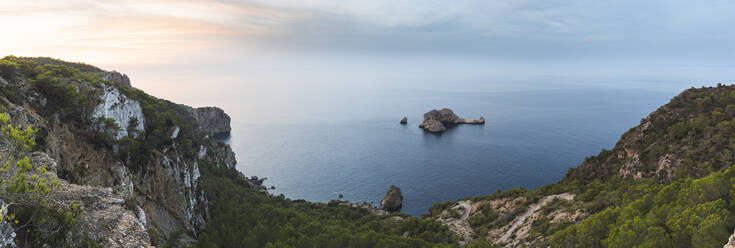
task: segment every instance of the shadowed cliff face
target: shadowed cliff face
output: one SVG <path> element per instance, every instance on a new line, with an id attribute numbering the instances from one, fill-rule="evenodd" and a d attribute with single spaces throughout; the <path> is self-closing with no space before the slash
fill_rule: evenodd
<path id="1" fill-rule="evenodd" d="M 219 108 L 210 107 L 197 109 L 155 98 L 131 87 L 126 76 L 115 72 L 106 72 L 94 67 L 55 61 L 55 65 L 44 65 L 43 60 L 36 62 L 30 60 L 16 59 L 20 62 L 36 65 L 36 71 L 5 71 L 0 74 L 0 102 L 7 106 L 9 115 L 16 119 L 18 123 L 31 124 L 41 130 L 37 138 L 41 151 L 55 161 L 57 175 L 71 183 L 111 189 L 133 202 L 135 207 L 144 210 L 137 214 L 147 229 L 154 229 L 164 238 L 179 230 L 184 231 L 183 241 L 193 241 L 205 227 L 208 219 L 207 198 L 200 185 L 199 165 L 234 168 L 236 161 L 229 146 L 210 139 L 213 135 L 230 132 L 230 118 Z"/>

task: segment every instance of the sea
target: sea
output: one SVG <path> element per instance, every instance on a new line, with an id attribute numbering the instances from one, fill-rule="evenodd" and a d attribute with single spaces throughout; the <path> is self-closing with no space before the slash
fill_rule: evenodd
<path id="1" fill-rule="evenodd" d="M 559 181 L 570 167 L 576 166 L 587 157 L 612 148 L 622 133 L 639 123 L 647 114 L 668 101 L 673 95 L 639 90 L 605 90 L 580 89 L 576 90 L 550 90 L 507 92 L 473 92 L 383 91 L 367 92 L 365 101 L 349 102 L 334 105 L 333 113 L 314 113 L 318 118 L 292 123 L 266 123 L 250 124 L 232 120 L 233 131 L 227 141 L 237 154 L 238 168 L 246 174 L 266 177 L 265 186 L 275 186 L 271 193 L 284 195 L 288 198 L 324 202 L 344 196 L 342 200 L 378 205 L 390 185 L 400 186 L 404 198 L 401 212 L 416 216 L 426 212 L 431 205 L 438 202 L 491 194 L 496 191 L 519 187 L 531 189 Z M 447 107 L 463 118 L 486 118 L 486 125 L 460 125 L 440 134 L 428 133 L 418 127 L 423 113 L 432 109 Z M 398 123 L 403 116 L 409 117 L 406 125 Z"/>

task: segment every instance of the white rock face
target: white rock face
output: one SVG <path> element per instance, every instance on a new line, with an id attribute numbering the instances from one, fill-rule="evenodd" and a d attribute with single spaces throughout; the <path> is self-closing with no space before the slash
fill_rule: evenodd
<path id="1" fill-rule="evenodd" d="M 206 155 L 207 151 L 207 149 L 204 145 L 200 145 L 199 153 L 198 157 L 199 159 L 203 159 Z"/>
<path id="2" fill-rule="evenodd" d="M 93 119 L 101 117 L 115 120 L 116 124 L 121 128 L 117 130 L 116 136 L 117 140 L 127 135 L 128 127 L 131 119 L 137 119 L 138 121 L 137 126 L 133 127 L 136 132 L 133 138 L 140 132 L 144 132 L 144 126 L 145 120 L 142 109 L 139 102 L 129 99 L 116 88 L 112 86 L 106 85 L 104 87 L 104 93 L 102 97 L 103 102 L 96 106 L 92 114 Z"/>
<path id="3" fill-rule="evenodd" d="M 171 138 L 171 139 L 175 139 L 177 138 L 180 131 L 180 129 L 177 125 L 172 133 Z"/>
<path id="4" fill-rule="evenodd" d="M 122 185 L 123 190 L 125 190 L 127 194 L 131 194 L 131 196 L 134 192 L 134 184 L 132 180 L 132 176 L 128 173 L 127 168 L 124 166 L 120 165 L 120 177 L 122 180 L 121 187 Z"/>
<path id="5" fill-rule="evenodd" d="M 147 219 L 144 211 L 141 207 L 136 205 L 136 213 L 139 219 L 141 226 L 142 230 L 148 230 L 146 229 L 147 223 Z"/>

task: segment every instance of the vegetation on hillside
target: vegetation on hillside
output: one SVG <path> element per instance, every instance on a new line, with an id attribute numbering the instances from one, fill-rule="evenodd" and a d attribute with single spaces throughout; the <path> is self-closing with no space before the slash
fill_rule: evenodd
<path id="1" fill-rule="evenodd" d="M 325 204 L 308 202 L 301 200 L 290 200 L 280 196 L 270 196 L 257 192 L 249 187 L 240 173 L 233 169 L 219 168 L 208 165 L 202 165 L 204 189 L 209 201 L 211 219 L 204 233 L 200 235 L 197 247 L 374 247 L 456 247 L 456 239 L 446 227 L 438 223 L 398 214 L 383 216 L 375 215 L 364 209 L 344 206 L 331 207 Z"/>
<path id="2" fill-rule="evenodd" d="M 17 235 L 13 243 L 20 247 L 99 247 L 100 243 L 90 239 L 86 236 L 77 222 L 78 216 L 84 213 L 78 203 L 67 207 L 59 206 L 51 202 L 47 198 L 52 189 L 59 187 L 59 182 L 52 177 L 47 170 L 46 165 L 38 164 L 32 164 L 29 154 L 36 148 L 35 137 L 37 130 L 31 126 L 23 127 L 11 125 L 7 113 L 0 113 L 1 132 L 3 137 L 10 142 L 10 153 L 0 158 L 0 196 L 6 203 L 0 211 L 0 221 L 4 221 L 10 224 Z"/>
<path id="3" fill-rule="evenodd" d="M 669 181 L 679 178 L 693 177 L 697 178 L 706 176 L 713 172 L 722 171 L 735 163 L 735 86 L 719 85 L 715 87 L 691 88 L 674 97 L 671 102 L 663 106 L 641 121 L 641 125 L 626 132 L 613 150 L 603 150 L 599 155 L 587 158 L 581 166 L 570 169 L 564 180 L 575 180 L 586 182 L 596 179 L 604 179 L 619 176 L 621 170 L 635 175 L 639 173 L 643 177 L 654 178 L 660 181 Z"/>

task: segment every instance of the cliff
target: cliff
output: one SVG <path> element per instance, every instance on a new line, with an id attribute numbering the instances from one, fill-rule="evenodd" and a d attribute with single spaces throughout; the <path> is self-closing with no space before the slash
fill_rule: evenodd
<path id="1" fill-rule="evenodd" d="M 118 230 L 115 225 L 106 224 L 107 228 L 90 228 L 91 235 L 97 237 L 114 237 L 113 233 L 120 232 L 124 238 L 134 238 L 136 232 L 140 234 L 136 242 L 150 244 L 151 238 L 148 233 L 154 233 L 153 243 L 183 232 L 179 240 L 190 244 L 206 226 L 208 219 L 208 201 L 200 183 L 200 165 L 205 164 L 218 167 L 234 168 L 236 161 L 233 153 L 228 145 L 212 140 L 211 136 L 230 131 L 230 118 L 220 109 L 212 107 L 196 108 L 176 104 L 150 96 L 132 87 L 127 76 L 116 72 L 108 72 L 92 66 L 43 58 L 27 58 L 7 57 L 0 61 L 0 109 L 6 110 L 12 123 L 24 127 L 30 125 L 39 131 L 34 135 L 37 145 L 33 154 L 47 158 L 45 164 L 54 164 L 53 176 L 62 182 L 62 186 L 51 194 L 51 198 L 64 198 L 68 202 L 80 202 L 89 216 L 98 214 L 104 218 L 116 219 L 116 223 L 127 223 L 125 228 L 137 231 Z M 130 247 L 130 242 L 111 239 L 104 241 L 107 247 Z M 100 201 L 112 203 L 99 205 Z"/>

